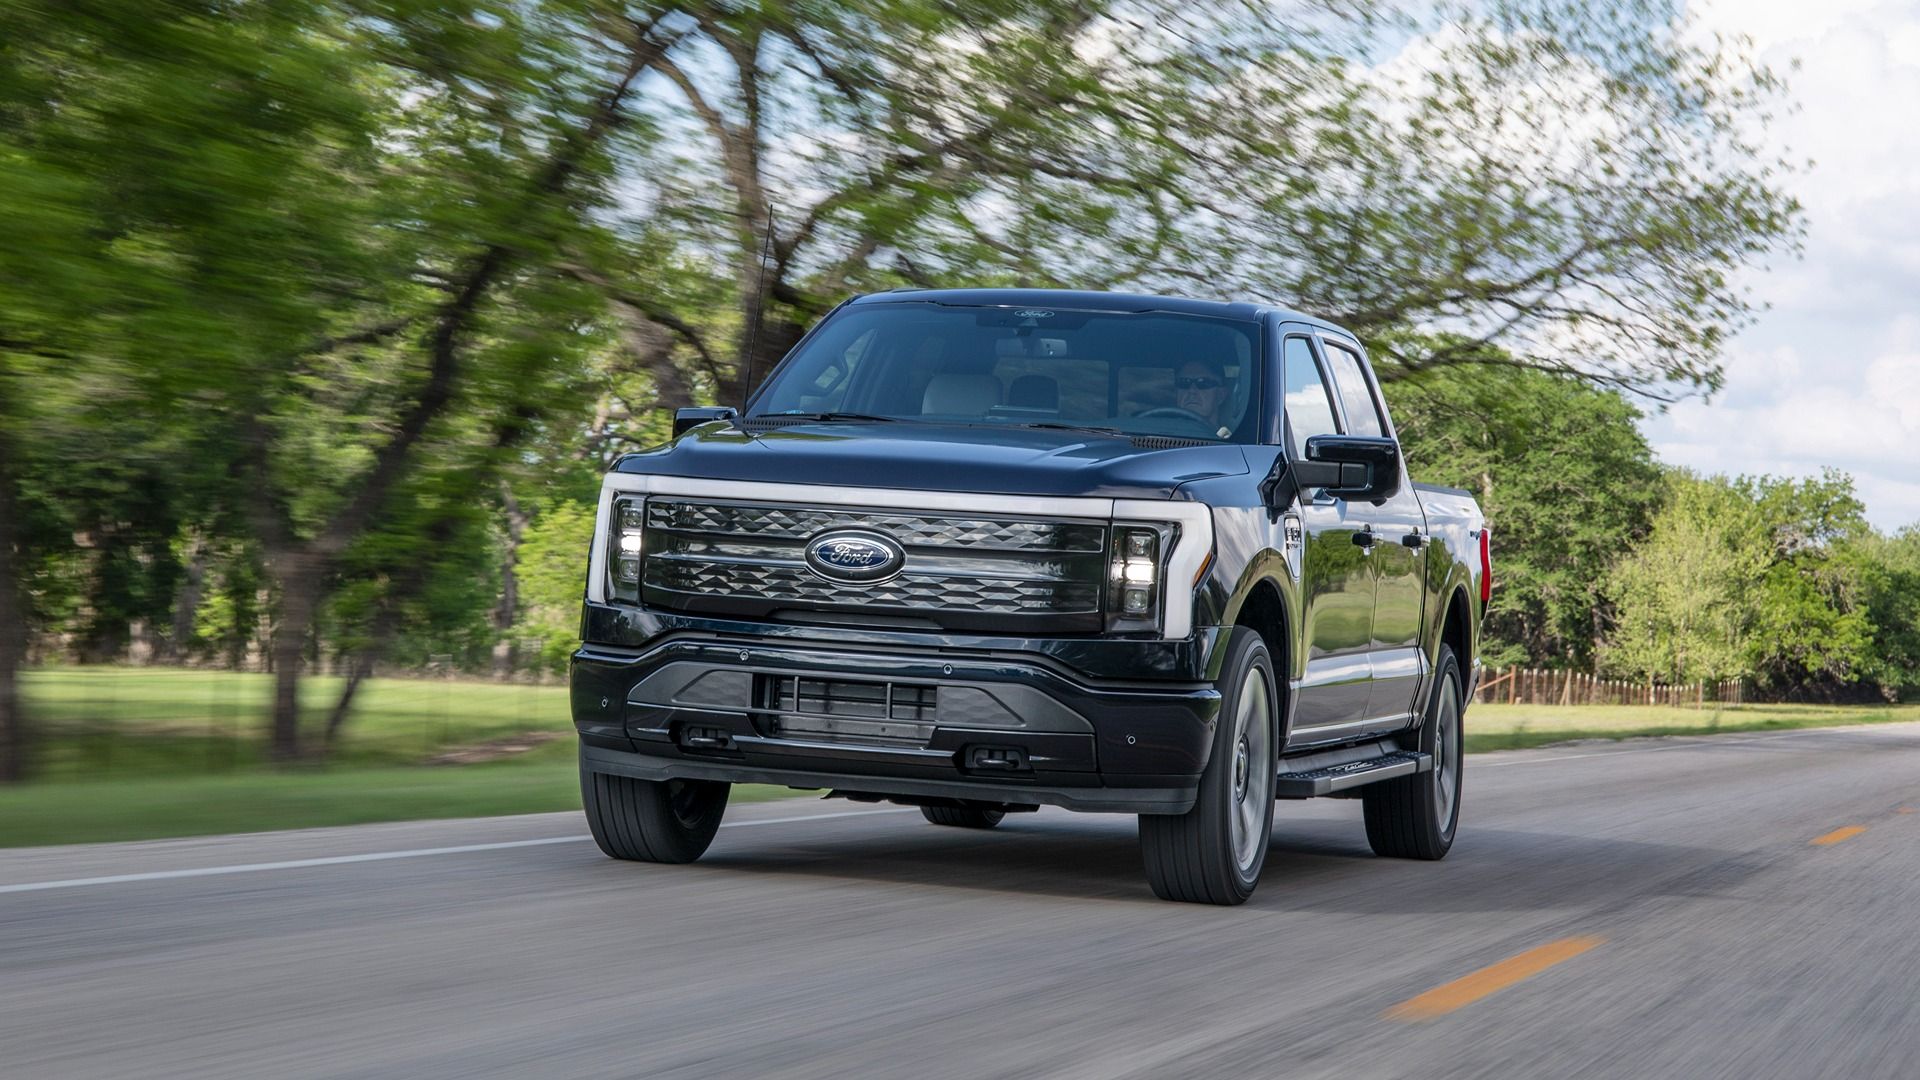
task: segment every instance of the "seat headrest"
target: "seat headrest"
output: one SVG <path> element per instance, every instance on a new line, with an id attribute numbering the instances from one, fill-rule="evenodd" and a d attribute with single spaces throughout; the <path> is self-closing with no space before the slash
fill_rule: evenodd
<path id="1" fill-rule="evenodd" d="M 929 415 L 981 415 L 1001 403 L 1002 387 L 999 379 L 991 374 L 949 373 L 934 375 L 924 391 L 922 413 Z"/>
<path id="2" fill-rule="evenodd" d="M 1007 405 L 1015 407 L 1039 410 L 1059 410 L 1059 389 L 1057 380 L 1049 376 L 1029 374 L 1015 379 L 1008 389 Z"/>

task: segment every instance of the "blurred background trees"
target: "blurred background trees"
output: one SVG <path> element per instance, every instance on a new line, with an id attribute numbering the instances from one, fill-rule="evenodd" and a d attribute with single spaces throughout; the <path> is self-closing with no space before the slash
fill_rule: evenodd
<path id="1" fill-rule="evenodd" d="M 1417 473 L 1479 492 L 1496 523 L 1502 575 L 1492 626 L 1503 658 L 1661 678 L 1732 669 L 1782 691 L 1914 683 L 1920 540 L 1872 535 L 1839 476 L 1810 485 L 1665 476 L 1634 427 L 1639 403 L 1717 386 L 1721 345 L 1749 314 L 1731 273 L 1796 246 L 1798 210 L 1748 136 L 1780 100 L 1778 82 L 1733 45 L 1692 44 L 1663 2 L 1497 3 L 1440 11 L 1321 0 L 1101 3 L 898 0 L 622 3 L 611 0 L 307 0 L 262 6 L 205 0 L 11 0 L 0 8 L 0 775 L 16 775 L 30 756 L 12 677 L 22 664 L 56 661 L 209 664 L 273 670 L 279 690 L 264 729 L 285 761 L 320 753 L 346 725 L 365 673 L 440 657 L 476 674 L 557 671 L 572 639 L 597 473 L 619 453 L 658 442 L 676 405 L 738 400 L 816 318 L 851 293 L 899 285 L 1012 284 L 1160 290 L 1272 300 L 1346 321 L 1374 348 Z M 1740 603 L 1692 611 L 1660 593 L 1658 574 L 1705 558 Z M 347 676 L 320 730 L 305 730 L 293 704 L 302 671 Z M 1741 559 L 1737 569 L 1688 547 L 1708 535 Z"/>

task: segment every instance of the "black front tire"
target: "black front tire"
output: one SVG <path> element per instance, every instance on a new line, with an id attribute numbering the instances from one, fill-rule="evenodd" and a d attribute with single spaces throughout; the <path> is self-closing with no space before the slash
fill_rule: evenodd
<path id="1" fill-rule="evenodd" d="M 717 833 L 732 786 L 727 782 L 692 780 L 649 781 L 581 769 L 581 783 L 585 815 L 596 843 L 607 856 L 617 859 L 661 863 L 690 863 L 705 853 Z"/>
<path id="2" fill-rule="evenodd" d="M 975 805 L 965 805 L 956 807 L 940 806 L 923 806 L 920 810 L 927 821 L 936 825 L 973 829 L 991 829 L 998 825 L 1006 815 L 1003 811 Z"/>
<path id="3" fill-rule="evenodd" d="M 1166 900 L 1224 905 L 1242 904 L 1252 895 L 1264 863 L 1273 820 L 1280 705 L 1272 660 L 1264 641 L 1249 628 L 1235 627 L 1218 685 L 1223 699 L 1208 763 L 1201 779 L 1195 805 L 1184 815 L 1140 815 L 1139 838 L 1147 878 L 1156 895 Z"/>
<path id="4" fill-rule="evenodd" d="M 1448 853 L 1457 830 L 1462 789 L 1464 693 L 1460 667 L 1449 646 L 1441 645 L 1434 688 L 1419 735 L 1419 750 L 1434 756 L 1433 770 L 1379 782 L 1362 789 L 1366 832 L 1371 849 L 1379 856 L 1437 861 Z"/>

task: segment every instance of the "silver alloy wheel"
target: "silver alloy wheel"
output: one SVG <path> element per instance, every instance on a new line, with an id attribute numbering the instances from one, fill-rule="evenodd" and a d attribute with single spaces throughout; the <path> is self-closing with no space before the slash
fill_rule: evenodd
<path id="1" fill-rule="evenodd" d="M 1458 788 L 1461 743 L 1460 724 L 1459 686 L 1456 680 L 1449 679 L 1443 684 L 1436 714 L 1433 747 L 1435 781 L 1433 785 L 1436 815 L 1443 832 L 1450 826 L 1454 799 Z"/>
<path id="2" fill-rule="evenodd" d="M 1232 841 L 1237 867 L 1247 874 L 1258 860 L 1263 822 L 1273 803 L 1272 791 L 1275 778 L 1270 763 L 1270 696 L 1265 675 L 1261 668 L 1250 666 L 1237 697 L 1234 739 L 1234 775 L 1230 795 L 1234 803 L 1230 808 Z"/>

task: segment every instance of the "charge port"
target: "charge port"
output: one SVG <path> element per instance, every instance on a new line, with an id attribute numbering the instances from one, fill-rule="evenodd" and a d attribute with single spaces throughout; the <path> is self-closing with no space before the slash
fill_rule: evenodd
<path id="1" fill-rule="evenodd" d="M 1002 772 L 1020 772 L 1031 771 L 1030 765 L 1026 751 L 1018 747 L 976 746 L 968 747 L 965 756 L 965 767 L 970 770 Z"/>

